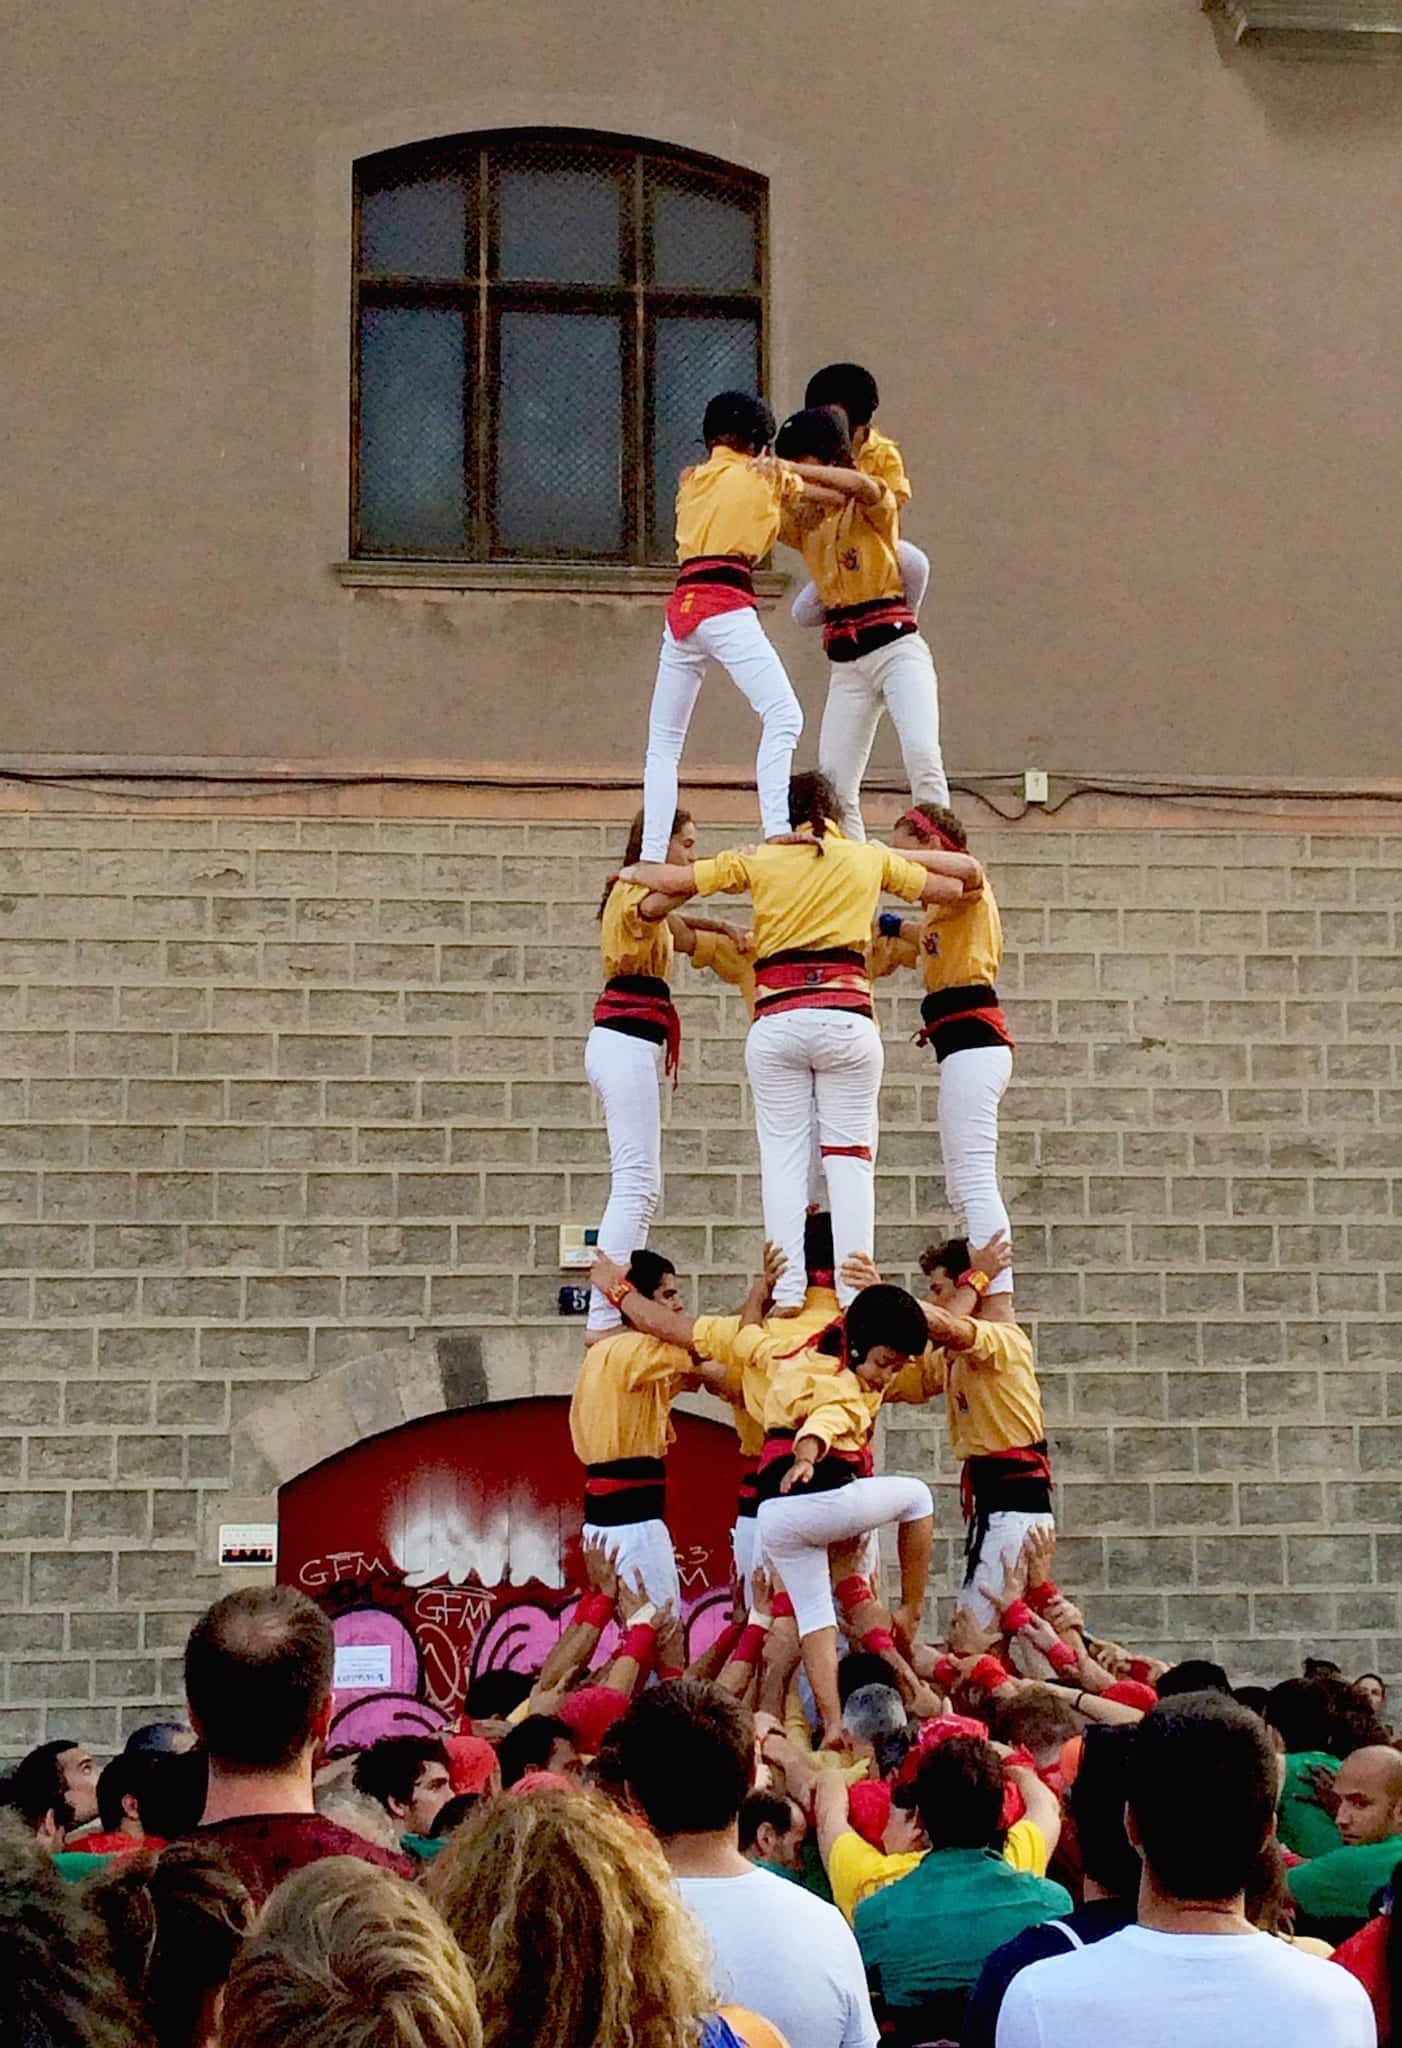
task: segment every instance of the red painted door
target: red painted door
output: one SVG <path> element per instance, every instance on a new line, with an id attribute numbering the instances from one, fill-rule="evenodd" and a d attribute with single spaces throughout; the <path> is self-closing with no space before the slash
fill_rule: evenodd
<path id="1" fill-rule="evenodd" d="M 388 1682 L 338 1686 L 333 1741 L 363 1743 L 380 1734 L 435 1729 L 458 1711 L 470 1679 L 484 1670 L 537 1668 L 572 1612 L 583 1575 L 580 1549 L 582 1472 L 570 1445 L 567 1399 L 504 1403 L 428 1417 L 352 1447 L 285 1485 L 279 1493 L 278 1578 L 312 1593 L 334 1620 L 338 1650 L 357 1648 L 385 1671 Z M 728 1604 L 731 1523 L 739 1468 L 736 1437 L 728 1425 L 679 1414 L 668 1464 L 668 1514 L 684 1592 L 689 1654 L 693 1657 L 715 1637 Z M 600 1647 L 601 1662 L 612 1649 L 612 1629 Z"/>

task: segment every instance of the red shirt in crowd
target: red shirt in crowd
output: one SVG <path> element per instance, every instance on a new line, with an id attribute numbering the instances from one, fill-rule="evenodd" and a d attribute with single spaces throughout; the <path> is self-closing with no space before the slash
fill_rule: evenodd
<path id="1" fill-rule="evenodd" d="M 228 1856 L 259 1903 L 284 1879 L 300 1868 L 329 1856 L 351 1856 L 410 1878 L 416 1868 L 409 1856 L 382 1849 L 342 1826 L 313 1812 L 243 1816 L 203 1825 L 193 1830 L 190 1839 L 217 1844 Z"/>

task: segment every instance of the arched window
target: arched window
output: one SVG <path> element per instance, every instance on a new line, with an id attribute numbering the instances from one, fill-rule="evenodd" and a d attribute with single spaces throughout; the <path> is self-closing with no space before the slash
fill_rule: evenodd
<path id="1" fill-rule="evenodd" d="M 700 423 L 706 399 L 720 388 L 764 389 L 764 179 L 712 159 L 616 137 L 559 129 L 514 129 L 398 149 L 361 160 L 355 168 L 351 553 L 356 557 L 499 562 L 518 560 L 647 564 L 670 561 L 677 472 L 701 456 Z"/>

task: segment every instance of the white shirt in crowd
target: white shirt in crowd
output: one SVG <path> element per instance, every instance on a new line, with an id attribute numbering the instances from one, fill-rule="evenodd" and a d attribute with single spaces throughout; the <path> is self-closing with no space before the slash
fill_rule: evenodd
<path id="1" fill-rule="evenodd" d="M 996 2048 L 1182 2048 L 1313 2048 L 1376 2048 L 1376 2028 L 1370 2001 L 1361 1984 L 1344 1969 L 1268 1935 L 1175 1935 L 1134 1926 L 1077 1952 L 1032 1964 L 1013 1979 L 1000 2010 Z"/>
<path id="2" fill-rule="evenodd" d="M 878 2038 L 860 1953 L 853 1933 L 837 1909 L 775 1874 L 756 1869 L 733 1877 L 677 1877 L 678 1890 L 709 1936 L 718 2002 L 743 2006 L 767 2019 L 784 2034 L 792 2048 L 876 2048 Z"/>

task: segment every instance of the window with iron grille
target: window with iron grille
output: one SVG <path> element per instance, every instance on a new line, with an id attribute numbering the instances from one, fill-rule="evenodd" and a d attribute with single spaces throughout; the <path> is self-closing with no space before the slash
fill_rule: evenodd
<path id="1" fill-rule="evenodd" d="M 570 131 L 518 129 L 393 150 L 359 161 L 355 176 L 351 552 L 355 557 L 476 562 L 569 561 L 648 565 L 673 559 L 673 501 L 680 469 L 705 456 L 699 430 L 706 399 L 723 388 L 764 389 L 764 180 L 718 161 L 622 138 Z"/>

